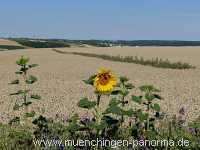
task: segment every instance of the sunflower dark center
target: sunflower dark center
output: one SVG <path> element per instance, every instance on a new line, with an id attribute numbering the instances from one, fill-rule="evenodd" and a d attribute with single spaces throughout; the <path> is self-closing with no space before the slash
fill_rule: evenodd
<path id="1" fill-rule="evenodd" d="M 109 81 L 111 77 L 109 74 L 110 73 L 104 73 L 99 76 L 99 80 L 101 85 L 104 85 L 108 84 Z"/>

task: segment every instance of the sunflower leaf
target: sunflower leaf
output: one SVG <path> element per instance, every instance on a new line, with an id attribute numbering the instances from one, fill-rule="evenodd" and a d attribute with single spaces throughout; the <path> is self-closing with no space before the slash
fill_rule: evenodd
<path id="1" fill-rule="evenodd" d="M 136 86 L 132 85 L 134 84 L 129 83 L 125 84 L 125 87 L 128 89 L 132 89 Z"/>
<path id="2" fill-rule="evenodd" d="M 18 104 L 16 102 L 14 106 L 13 107 L 14 112 L 15 110 L 19 110 L 20 107 L 22 107 Z"/>
<path id="3" fill-rule="evenodd" d="M 41 98 L 41 96 L 37 95 L 31 95 L 31 98 L 34 99 L 40 100 Z"/>
<path id="4" fill-rule="evenodd" d="M 137 103 L 141 104 L 142 102 L 142 96 L 136 96 L 132 95 L 132 100 Z"/>
<path id="5" fill-rule="evenodd" d="M 93 101 L 89 101 L 88 98 L 83 98 L 78 102 L 78 106 L 82 108 L 89 109 L 94 108 L 96 104 L 97 103 Z"/>
<path id="6" fill-rule="evenodd" d="M 162 100 L 163 99 L 160 95 L 156 94 L 153 94 L 156 99 Z"/>
<path id="7" fill-rule="evenodd" d="M 35 111 L 31 111 L 33 112 L 29 112 L 25 113 L 25 117 L 29 118 L 30 117 L 34 117 L 35 115 Z"/>
<path id="8" fill-rule="evenodd" d="M 156 97 L 152 94 L 148 93 L 147 93 L 145 95 L 146 100 L 151 101 Z"/>
<path id="9" fill-rule="evenodd" d="M 19 84 L 19 80 L 17 79 L 13 81 L 9 84 Z"/>
<path id="10" fill-rule="evenodd" d="M 143 92 L 159 92 L 161 91 L 157 89 L 152 85 L 143 85 L 145 86 L 140 86 L 139 89 Z"/>
<path id="11" fill-rule="evenodd" d="M 31 68 L 39 66 L 38 64 L 32 64 L 27 66 L 29 67 L 30 68 Z"/>
<path id="12" fill-rule="evenodd" d="M 22 66 L 26 65 L 28 63 L 29 59 L 30 58 L 24 58 L 23 56 L 18 60 L 17 59 L 16 64 Z"/>
<path id="13" fill-rule="evenodd" d="M 103 116 L 102 120 L 109 126 L 114 125 L 112 124 L 117 124 L 119 121 L 118 120 L 113 118 L 110 116 Z"/>
<path id="14" fill-rule="evenodd" d="M 16 93 L 12 93 L 9 95 L 25 95 L 30 91 L 28 90 L 24 90 L 26 91 L 22 90 L 17 91 Z"/>
<path id="15" fill-rule="evenodd" d="M 124 76 L 120 76 L 120 82 L 124 83 L 125 82 L 129 81 L 128 77 Z"/>
<path id="16" fill-rule="evenodd" d="M 12 125 L 14 123 L 15 124 L 19 124 L 20 122 L 20 117 L 15 117 L 9 121 L 9 125 Z"/>
<path id="17" fill-rule="evenodd" d="M 156 103 L 155 104 L 151 104 L 150 107 L 154 110 L 158 112 L 160 111 L 160 105 Z"/>
<path id="18" fill-rule="evenodd" d="M 84 80 L 82 81 L 86 84 L 93 85 L 94 81 L 94 79 L 96 76 L 97 75 L 93 75 L 88 78 L 90 79 Z"/>
<path id="19" fill-rule="evenodd" d="M 123 113 L 123 111 L 120 107 L 116 106 L 110 106 L 109 109 L 108 107 L 104 113 L 105 114 L 109 114 L 122 115 Z"/>
<path id="20" fill-rule="evenodd" d="M 28 84 L 32 84 L 36 82 L 37 80 L 38 79 L 34 76 L 31 75 L 27 78 L 26 83 Z"/>
<path id="21" fill-rule="evenodd" d="M 117 95 L 121 93 L 121 90 L 115 90 L 111 92 L 111 95 Z"/>
<path id="22" fill-rule="evenodd" d="M 134 115 L 132 114 L 136 113 L 132 110 L 134 109 L 130 109 L 126 111 L 123 111 L 123 115 L 129 116 L 130 117 Z"/>
<path id="23" fill-rule="evenodd" d="M 114 106 L 116 106 L 121 103 L 120 101 L 115 98 L 112 98 L 109 103 L 110 108 L 111 107 Z"/>
<path id="24" fill-rule="evenodd" d="M 137 115 L 140 121 L 143 121 L 147 119 L 149 115 L 147 114 L 149 113 L 144 113 L 140 111 L 140 112 L 137 113 Z"/>
<path id="25" fill-rule="evenodd" d="M 22 74 L 24 72 L 20 71 L 16 71 L 15 74 Z"/>

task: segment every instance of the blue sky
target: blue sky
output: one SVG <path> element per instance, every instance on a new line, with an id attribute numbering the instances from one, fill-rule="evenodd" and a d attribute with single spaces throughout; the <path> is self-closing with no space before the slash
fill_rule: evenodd
<path id="1" fill-rule="evenodd" d="M 130 40 L 200 40 L 200 0 L 0 0 L 0 37 L 24 37 L 47 38 L 87 39 L 110 39 L 115 40 L 119 39 Z"/>

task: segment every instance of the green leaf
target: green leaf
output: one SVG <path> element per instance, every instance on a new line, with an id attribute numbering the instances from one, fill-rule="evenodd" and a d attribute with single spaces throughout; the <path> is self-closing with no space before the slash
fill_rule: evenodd
<path id="1" fill-rule="evenodd" d="M 166 113 L 162 112 L 156 112 L 154 116 L 159 119 L 164 119 L 166 115 Z"/>
<path id="2" fill-rule="evenodd" d="M 120 82 L 124 83 L 125 82 L 129 81 L 128 77 L 124 76 L 120 76 L 119 79 L 120 77 Z"/>
<path id="3" fill-rule="evenodd" d="M 111 107 L 114 106 L 116 106 L 121 103 L 120 101 L 115 98 L 112 98 L 109 103 L 110 108 Z"/>
<path id="4" fill-rule="evenodd" d="M 142 96 L 136 96 L 132 95 L 132 100 L 137 103 L 141 104 L 142 102 Z"/>
<path id="5" fill-rule="evenodd" d="M 38 79 L 34 76 L 31 75 L 27 78 L 26 83 L 28 84 L 32 84 L 36 82 L 37 80 Z"/>
<path id="6" fill-rule="evenodd" d="M 23 103 L 22 105 L 27 106 L 32 104 L 32 102 L 25 102 L 27 103 Z"/>
<path id="7" fill-rule="evenodd" d="M 79 119 L 78 113 L 77 115 L 76 113 L 74 114 L 69 118 L 69 122 L 74 123 L 76 123 Z"/>
<path id="8" fill-rule="evenodd" d="M 148 101 L 151 101 L 155 98 L 153 94 L 149 93 L 147 93 L 146 92 L 145 97 Z"/>
<path id="9" fill-rule="evenodd" d="M 108 107 L 104 113 L 105 114 L 111 114 L 109 113 L 117 115 L 122 115 L 123 113 L 123 111 L 120 107 L 116 106 L 110 106 L 109 109 Z"/>
<path id="10" fill-rule="evenodd" d="M 200 116 L 192 122 L 189 123 L 189 126 L 195 128 L 199 129 L 200 131 Z"/>
<path id="11" fill-rule="evenodd" d="M 24 90 L 26 91 L 22 90 L 19 90 L 19 91 L 15 93 L 11 93 L 10 95 L 25 95 L 31 90 Z"/>
<path id="12" fill-rule="evenodd" d="M 117 95 L 122 92 L 121 91 L 121 90 L 115 90 L 111 92 L 111 95 Z"/>
<path id="13" fill-rule="evenodd" d="M 124 86 L 128 89 L 133 89 L 135 86 L 133 84 L 129 83 L 128 83 Z"/>
<path id="14" fill-rule="evenodd" d="M 97 75 L 93 75 L 88 78 L 90 79 L 84 80 L 82 81 L 85 83 L 91 85 L 93 85 L 94 79 L 96 76 Z"/>
<path id="15" fill-rule="evenodd" d="M 156 103 L 155 104 L 151 104 L 150 107 L 154 110 L 158 112 L 160 111 L 160 105 Z"/>
<path id="16" fill-rule="evenodd" d="M 73 133 L 79 130 L 80 126 L 78 124 L 79 117 L 78 114 L 73 114 L 69 119 L 68 123 L 69 121 L 69 125 L 67 126 L 67 130 Z"/>
<path id="17" fill-rule="evenodd" d="M 101 124 L 96 124 L 96 122 L 94 126 L 97 131 L 98 131 L 102 130 L 106 128 L 106 123 L 102 122 Z"/>
<path id="18" fill-rule="evenodd" d="M 16 71 L 15 74 L 22 74 L 24 72 L 20 71 Z"/>
<path id="19" fill-rule="evenodd" d="M 97 103 L 93 101 L 89 101 L 88 98 L 83 98 L 79 101 L 78 105 L 79 107 L 89 109 L 94 108 L 96 104 Z"/>
<path id="20" fill-rule="evenodd" d="M 143 121 L 147 120 L 148 116 L 148 113 L 143 113 L 142 111 L 138 111 L 140 112 L 136 112 L 138 113 L 136 114 L 139 119 L 139 120 L 143 122 Z"/>
<path id="21" fill-rule="evenodd" d="M 103 116 L 103 119 L 102 120 L 109 126 L 114 125 L 112 124 L 117 124 L 119 121 L 118 120 L 113 118 L 110 116 Z"/>
<path id="22" fill-rule="evenodd" d="M 25 117 L 28 117 L 26 118 L 30 117 L 34 117 L 35 115 L 35 111 L 31 111 L 33 112 L 25 113 Z"/>
<path id="23" fill-rule="evenodd" d="M 31 95 L 31 98 L 34 99 L 40 100 L 41 98 L 41 96 L 37 95 Z"/>
<path id="24" fill-rule="evenodd" d="M 13 107 L 14 112 L 15 110 L 19 110 L 20 107 L 22 107 L 18 104 L 16 102 L 14 106 Z"/>
<path id="25" fill-rule="evenodd" d="M 156 94 L 153 94 L 155 98 L 159 99 L 159 100 L 163 99 L 160 95 Z"/>
<path id="26" fill-rule="evenodd" d="M 121 91 L 121 95 L 125 96 L 124 97 L 128 95 L 129 93 L 130 92 L 126 89 L 125 89 Z"/>
<path id="27" fill-rule="evenodd" d="M 19 95 L 19 93 L 18 92 L 9 94 L 11 96 L 15 95 Z"/>
<path id="28" fill-rule="evenodd" d="M 152 85 L 143 85 L 145 86 L 140 86 L 139 89 L 143 92 L 159 92 L 161 91 L 157 89 Z"/>
<path id="29" fill-rule="evenodd" d="M 39 66 L 38 64 L 32 64 L 27 66 L 29 67 L 30 68 L 31 68 Z"/>
<path id="30" fill-rule="evenodd" d="M 11 124 L 15 123 L 19 124 L 20 122 L 20 117 L 15 117 L 9 121 L 9 125 L 13 125 Z"/>
<path id="31" fill-rule="evenodd" d="M 135 112 L 134 113 L 133 109 L 130 109 L 126 111 L 123 111 L 123 114 L 127 116 L 132 117 L 133 116 Z"/>
<path id="32" fill-rule="evenodd" d="M 19 84 L 19 80 L 17 79 L 13 81 L 9 84 Z"/>
<path id="33" fill-rule="evenodd" d="M 40 130 L 43 130 L 48 131 L 48 120 L 44 117 L 40 115 L 40 116 L 32 121 L 32 123 L 38 127 L 39 127 Z"/>
<path id="34" fill-rule="evenodd" d="M 146 131 L 145 133 L 145 137 L 146 137 L 150 140 L 155 140 L 157 136 L 157 135 L 156 131 L 148 130 L 150 131 Z"/>
<path id="35" fill-rule="evenodd" d="M 23 55 L 18 61 L 17 59 L 16 64 L 21 65 L 19 66 L 24 66 L 25 65 L 29 62 L 29 58 L 24 58 Z"/>

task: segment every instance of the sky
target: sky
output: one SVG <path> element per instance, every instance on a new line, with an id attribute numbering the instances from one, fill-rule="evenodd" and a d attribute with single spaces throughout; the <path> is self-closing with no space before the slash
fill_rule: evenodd
<path id="1" fill-rule="evenodd" d="M 20 37 L 43 38 L 54 38 L 77 39 L 125 40 L 200 40 L 200 0 L 0 0 L 0 37 Z"/>

